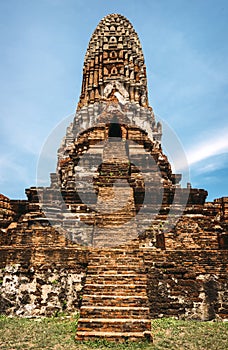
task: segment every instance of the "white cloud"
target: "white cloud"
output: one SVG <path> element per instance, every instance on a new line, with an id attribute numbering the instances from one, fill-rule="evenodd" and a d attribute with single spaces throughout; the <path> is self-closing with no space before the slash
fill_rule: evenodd
<path id="1" fill-rule="evenodd" d="M 192 149 L 186 152 L 189 165 L 192 165 L 198 162 L 215 155 L 220 154 L 227 152 L 228 152 L 228 131 L 226 131 L 219 135 L 219 132 L 214 132 L 213 136 L 207 139 L 207 141 L 200 144 L 195 145 Z"/>

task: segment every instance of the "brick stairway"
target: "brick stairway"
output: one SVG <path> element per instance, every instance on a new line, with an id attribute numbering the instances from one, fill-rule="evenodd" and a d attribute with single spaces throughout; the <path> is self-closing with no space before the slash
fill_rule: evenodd
<path id="1" fill-rule="evenodd" d="M 105 141 L 103 150 L 102 163 L 99 169 L 99 176 L 97 180 L 97 192 L 98 194 L 96 206 L 95 223 L 93 233 L 93 247 L 100 248 L 117 246 L 125 244 L 130 240 L 138 237 L 137 228 L 134 222 L 136 211 L 134 200 L 134 193 L 133 188 L 129 185 L 128 181 L 130 181 L 130 173 L 129 175 L 130 166 L 126 148 L 126 142 L 119 138 L 112 138 L 112 141 Z M 112 239 L 115 234 L 115 240 Z"/>
<path id="2" fill-rule="evenodd" d="M 91 250 L 86 280 L 83 292 L 83 296 L 76 338 L 78 340 L 89 340 L 103 338 L 112 341 L 122 341 L 129 340 L 134 341 L 147 339 L 151 340 L 151 324 L 146 289 L 147 283 L 147 279 L 144 268 L 142 252 L 140 252 L 138 247 L 131 247 L 126 248 Z"/>

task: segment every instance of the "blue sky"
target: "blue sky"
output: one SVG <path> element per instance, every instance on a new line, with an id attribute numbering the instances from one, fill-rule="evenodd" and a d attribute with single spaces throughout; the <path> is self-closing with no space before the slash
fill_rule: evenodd
<path id="1" fill-rule="evenodd" d="M 45 140 L 58 123 L 75 111 L 81 87 L 82 69 L 84 56 L 90 37 L 101 18 L 110 13 L 121 13 L 131 21 L 141 40 L 146 61 L 150 103 L 156 114 L 166 121 L 179 137 L 189 162 L 192 186 L 209 190 L 209 200 L 228 195 L 227 173 L 228 167 L 228 2 L 224 0 L 136 0 L 91 0 L 87 1 L 75 0 L 0 0 L 0 116 L 1 120 L 0 137 L 0 192 L 12 198 L 25 198 L 24 189 L 36 185 L 36 170 L 38 158 Z"/>

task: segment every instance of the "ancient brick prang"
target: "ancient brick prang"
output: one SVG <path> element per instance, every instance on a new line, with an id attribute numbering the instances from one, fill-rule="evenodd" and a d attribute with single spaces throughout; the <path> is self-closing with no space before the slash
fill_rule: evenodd
<path id="1" fill-rule="evenodd" d="M 151 339 L 150 317 L 171 316 L 204 320 L 228 318 L 228 296 L 227 292 L 228 278 L 228 196 L 206 203 L 207 190 L 181 186 L 181 174 L 175 174 L 161 144 L 162 128 L 148 102 L 145 62 L 138 37 L 129 21 L 121 15 L 113 14 L 102 19 L 91 38 L 84 62 L 82 90 L 76 113 L 59 148 L 56 172 L 52 173 L 50 187 L 32 187 L 26 190 L 28 200 L 12 200 L 0 195 L 0 292 L 0 312 L 12 315 L 29 316 L 45 316 L 64 311 L 70 313 L 81 310 L 77 339 L 87 339 L 106 338 L 112 340 L 132 340 Z"/>

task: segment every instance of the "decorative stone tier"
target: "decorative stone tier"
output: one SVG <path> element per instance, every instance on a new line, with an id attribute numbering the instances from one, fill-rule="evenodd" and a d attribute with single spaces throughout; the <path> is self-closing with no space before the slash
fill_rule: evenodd
<path id="1" fill-rule="evenodd" d="M 160 122 L 156 123 L 153 111 L 150 109 L 138 106 L 134 103 L 129 103 L 125 106 L 114 102 L 101 102 L 92 104 L 83 107 L 77 112 L 73 121 L 68 127 L 66 131 L 66 135 L 63 139 L 60 147 L 58 151 L 58 163 L 68 158 L 68 153 L 73 148 L 75 143 L 79 143 L 78 150 L 79 153 L 84 150 L 86 138 L 83 141 L 83 132 L 89 133 L 87 131 L 93 129 L 97 132 L 92 136 L 93 142 L 98 143 L 102 141 L 108 137 L 110 123 L 114 123 L 114 119 L 117 119 L 119 124 L 122 124 L 122 137 L 127 139 L 127 129 L 130 125 L 133 133 L 134 133 L 134 129 L 140 129 L 147 133 L 149 139 L 154 141 L 156 147 L 159 147 L 161 141 L 162 131 L 162 127 Z"/>

